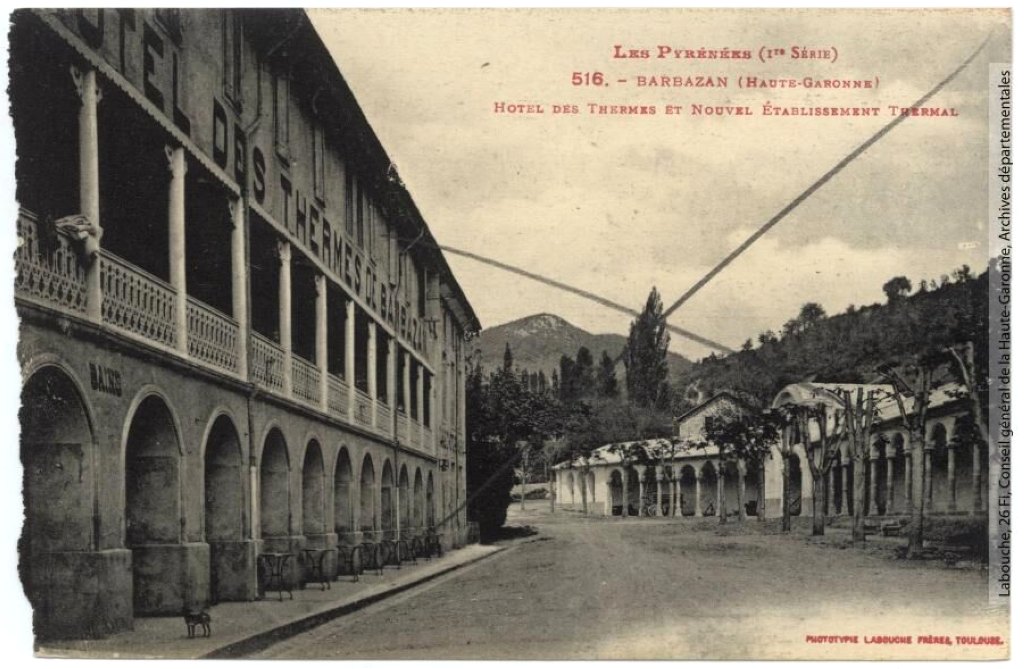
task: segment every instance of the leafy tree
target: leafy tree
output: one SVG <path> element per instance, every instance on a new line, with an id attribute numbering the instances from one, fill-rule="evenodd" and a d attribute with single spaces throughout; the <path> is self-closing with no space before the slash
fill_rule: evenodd
<path id="1" fill-rule="evenodd" d="M 912 288 L 910 281 L 906 276 L 897 276 L 886 282 L 882 287 L 889 303 L 895 302 L 902 298 L 906 297 L 910 292 Z"/>
<path id="2" fill-rule="evenodd" d="M 579 399 L 591 397 L 596 393 L 596 381 L 593 356 L 587 347 L 581 346 L 578 350 L 574 366 L 575 384 L 575 399 Z"/>
<path id="3" fill-rule="evenodd" d="M 660 296 L 656 288 L 652 288 L 643 310 L 631 324 L 628 338 L 623 354 L 623 358 L 626 369 L 626 384 L 629 400 L 634 404 L 641 407 L 667 406 L 669 395 L 666 381 L 668 373 L 666 358 L 669 340 Z"/>
<path id="4" fill-rule="evenodd" d="M 718 505 L 721 522 L 725 522 L 724 501 L 724 475 L 726 463 L 735 463 L 739 474 L 739 463 L 758 472 L 758 519 L 764 521 L 764 461 L 770 456 L 772 446 L 777 443 L 783 423 L 782 415 L 776 411 L 770 411 L 760 414 L 730 413 L 718 416 L 706 423 L 704 431 L 706 438 L 719 449 L 719 494 Z M 738 518 L 742 522 L 745 516 L 743 478 L 740 474 L 737 489 L 740 512 Z"/>
<path id="5" fill-rule="evenodd" d="M 605 398 L 617 398 L 619 393 L 618 382 L 615 367 L 615 363 L 606 351 L 602 351 L 602 355 L 597 369 L 596 376 L 597 396 Z"/>

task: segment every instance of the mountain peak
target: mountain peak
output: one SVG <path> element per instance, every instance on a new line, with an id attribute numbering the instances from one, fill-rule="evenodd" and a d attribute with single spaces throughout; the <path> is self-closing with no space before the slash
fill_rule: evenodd
<path id="1" fill-rule="evenodd" d="M 626 337 L 618 334 L 593 334 L 574 325 L 558 315 L 547 313 L 538 313 L 485 329 L 476 342 L 481 368 L 486 372 L 500 366 L 506 343 L 511 349 L 516 367 L 530 371 L 542 371 L 548 374 L 557 369 L 562 355 L 575 358 L 580 346 L 587 346 L 596 361 L 604 350 L 615 360 L 626 344 Z M 669 352 L 670 375 L 672 379 L 691 363 L 684 358 Z M 624 373 L 624 369 L 620 369 L 620 375 Z"/>

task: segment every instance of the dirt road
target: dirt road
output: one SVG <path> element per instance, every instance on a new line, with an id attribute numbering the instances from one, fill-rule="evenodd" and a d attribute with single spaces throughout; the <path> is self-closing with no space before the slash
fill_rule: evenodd
<path id="1" fill-rule="evenodd" d="M 538 534 L 520 540 L 509 550 L 431 584 L 272 647 L 261 657 L 347 659 L 356 658 L 398 659 L 717 658 L 799 657 L 840 658 L 892 657 L 975 658 L 1002 656 L 1008 647 L 956 645 L 955 636 L 1007 635 L 998 618 L 986 612 L 985 576 L 977 568 L 949 569 L 939 564 L 910 563 L 888 557 L 890 552 L 817 545 L 799 531 L 792 536 L 721 532 L 712 522 L 592 519 L 571 513 L 547 514 L 546 502 L 531 503 L 525 516 L 513 511 L 509 523 L 534 526 Z M 912 644 L 866 644 L 873 635 L 911 636 Z M 953 646 L 919 642 L 924 635 L 951 637 Z M 846 638 L 812 642 L 807 635 Z"/>

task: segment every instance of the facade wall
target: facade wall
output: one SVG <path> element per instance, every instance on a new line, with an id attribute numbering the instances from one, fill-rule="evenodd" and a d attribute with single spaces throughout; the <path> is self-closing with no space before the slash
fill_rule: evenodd
<path id="1" fill-rule="evenodd" d="M 465 540 L 464 334 L 480 327 L 439 251 L 408 240 L 431 237 L 309 21 L 300 11 L 25 10 L 15 15 L 12 30 L 12 111 L 20 158 L 17 170 L 19 205 L 16 298 L 22 326 L 18 355 L 23 369 L 22 458 L 26 468 L 27 518 L 22 540 L 22 574 L 41 636 L 97 636 L 130 627 L 134 615 L 169 614 L 227 599 L 249 600 L 258 595 L 258 554 L 283 551 L 293 555 L 287 580 L 302 581 L 301 548 L 332 549 L 436 530 L 449 548 Z M 345 569 L 329 549 L 326 571 Z"/>

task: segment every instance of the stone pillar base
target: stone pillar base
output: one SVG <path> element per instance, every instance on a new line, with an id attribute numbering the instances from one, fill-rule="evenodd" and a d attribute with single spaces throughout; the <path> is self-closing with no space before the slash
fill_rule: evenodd
<path id="1" fill-rule="evenodd" d="M 205 543 L 187 543 L 183 544 L 149 544 L 132 547 L 133 602 L 135 615 L 180 615 L 185 608 L 202 608 L 209 605 L 210 595 L 210 546 Z"/>
<path id="2" fill-rule="evenodd" d="M 33 608 L 33 626 L 38 640 L 95 638 L 133 629 L 132 584 L 132 552 L 124 548 L 90 552 L 58 552 L 35 555 L 20 565 L 25 592 Z"/>
<path id="3" fill-rule="evenodd" d="M 210 586 L 211 597 L 214 602 L 229 601 L 253 601 L 256 597 L 257 574 L 256 557 L 256 542 L 252 540 L 210 542 L 210 561 L 211 565 Z"/>

